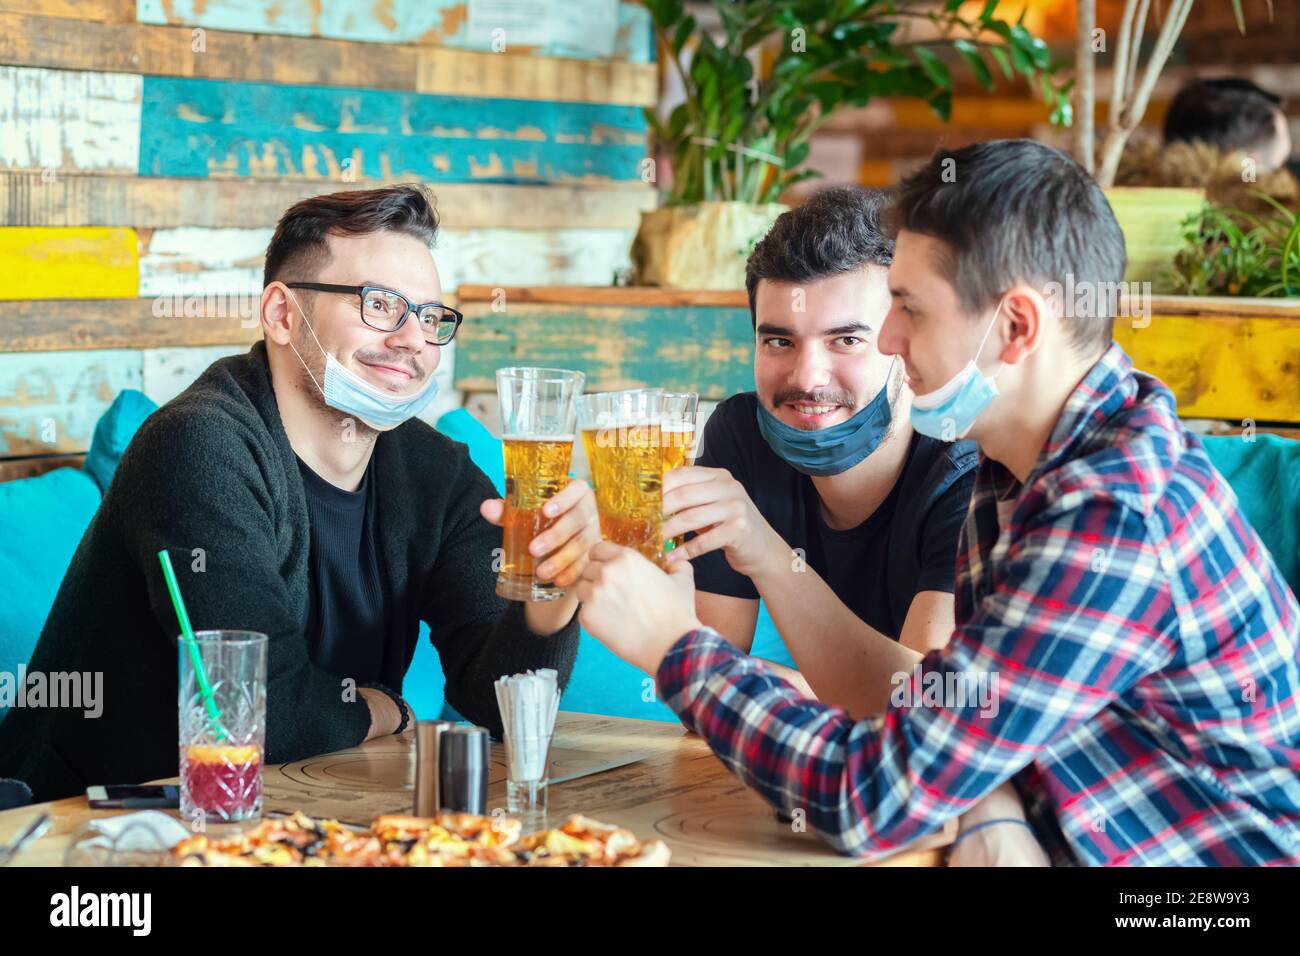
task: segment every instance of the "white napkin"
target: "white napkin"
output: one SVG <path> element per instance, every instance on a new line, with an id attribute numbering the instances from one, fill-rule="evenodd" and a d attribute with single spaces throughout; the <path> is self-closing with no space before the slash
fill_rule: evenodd
<path id="1" fill-rule="evenodd" d="M 558 674 L 554 669 L 545 668 L 501 678 L 494 683 L 502 719 L 511 781 L 540 781 L 546 776 L 546 762 L 559 704 Z"/>
<path id="2" fill-rule="evenodd" d="M 157 810 L 145 810 L 128 814 L 94 819 L 88 825 L 97 835 L 80 843 L 84 847 L 101 847 L 122 851 L 156 851 L 169 849 L 181 840 L 191 835 L 189 829 L 180 821 Z"/>

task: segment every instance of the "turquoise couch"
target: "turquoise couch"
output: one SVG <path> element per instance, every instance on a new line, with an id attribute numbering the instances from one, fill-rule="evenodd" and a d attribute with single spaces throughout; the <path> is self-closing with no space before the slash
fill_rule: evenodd
<path id="1" fill-rule="evenodd" d="M 34 478 L 0 484 L 0 578 L 10 596 L 0 603 L 0 671 L 14 672 L 30 655 L 68 564 L 107 487 L 118 459 L 137 428 L 156 406 L 139 391 L 124 390 L 98 423 L 84 469 L 62 468 Z M 1204 440 L 1212 461 L 1228 479 L 1293 590 L 1300 589 L 1300 442 L 1260 434 L 1253 443 L 1235 437 Z M 566 710 L 670 721 L 677 720 L 670 709 L 656 699 L 652 680 L 616 657 L 583 631 L 575 671 L 560 705 Z M 419 716 L 459 717 L 445 704 L 443 671 L 425 629 L 403 690 Z M 469 447 L 471 457 L 500 490 L 505 486 L 501 444 L 463 408 L 440 417 L 438 430 Z M 765 610 L 761 609 L 753 653 L 792 666 L 792 659 Z"/>

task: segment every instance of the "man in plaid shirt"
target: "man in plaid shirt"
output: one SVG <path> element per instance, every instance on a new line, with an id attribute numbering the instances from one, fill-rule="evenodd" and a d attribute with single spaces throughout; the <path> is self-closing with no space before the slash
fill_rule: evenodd
<path id="1" fill-rule="evenodd" d="M 845 661 L 892 704 L 855 722 L 845 710 L 811 700 L 694 619 L 689 562 L 678 560 L 667 576 L 632 552 L 601 542 L 579 586 L 583 624 L 617 653 L 656 676 L 660 694 L 740 778 L 785 812 L 805 811 L 808 823 L 841 853 L 884 856 L 960 816 L 964 833 L 1026 826 L 1014 815 L 969 822 L 963 815 L 1004 781 L 1012 781 L 1027 807 L 1028 825 L 1056 864 L 1300 864 L 1300 607 L 1197 439 L 1179 425 L 1173 395 L 1161 382 L 1135 370 L 1112 338 L 1114 311 L 1109 295 L 1125 272 L 1124 240 L 1103 195 L 1083 169 L 1059 151 L 1025 140 L 978 144 L 938 155 L 902 186 L 893 211 L 898 246 L 889 279 L 894 302 L 879 335 L 880 351 L 901 356 L 914 396 L 913 427 L 949 440 L 969 436 L 980 444 L 981 464 L 957 559 L 956 630 L 947 646 L 907 667 L 898 652 L 863 642 L 861 661 Z"/>

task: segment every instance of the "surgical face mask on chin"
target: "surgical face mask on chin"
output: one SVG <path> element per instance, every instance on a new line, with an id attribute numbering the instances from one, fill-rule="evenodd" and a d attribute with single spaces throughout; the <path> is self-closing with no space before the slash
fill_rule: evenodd
<path id="1" fill-rule="evenodd" d="M 323 388 L 290 340 L 290 346 L 322 395 L 326 405 L 358 419 L 376 431 L 388 431 L 421 413 L 437 396 L 438 384 L 433 374 L 421 389 L 411 396 L 395 396 L 366 381 L 344 366 L 332 355 L 324 350 L 293 293 L 288 292 L 317 345 L 325 356 L 326 364 Z"/>
<path id="2" fill-rule="evenodd" d="M 892 409 L 888 393 L 894 376 L 896 358 L 891 364 L 884 384 L 873 399 L 846 421 L 820 430 L 803 430 L 782 422 L 758 400 L 756 415 L 760 434 L 776 454 L 802 474 L 820 477 L 838 475 L 855 466 L 875 451 L 889 434 L 892 421 Z"/>
<path id="3" fill-rule="evenodd" d="M 941 387 L 927 394 L 913 396 L 911 411 L 912 426 L 917 432 L 935 439 L 950 442 L 964 438 L 979 417 L 999 394 L 995 380 L 1006 364 L 1001 362 L 991 377 L 980 371 L 977 362 L 990 333 L 997 321 L 1004 300 L 1000 300 L 992 321 L 986 329 L 974 356 L 956 375 Z"/>

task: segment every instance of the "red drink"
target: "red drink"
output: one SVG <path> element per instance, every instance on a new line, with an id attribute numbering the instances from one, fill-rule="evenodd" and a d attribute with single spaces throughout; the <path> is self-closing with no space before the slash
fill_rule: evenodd
<path id="1" fill-rule="evenodd" d="M 182 810 L 197 811 L 217 821 L 241 821 L 261 816 L 262 775 L 261 748 L 253 746 L 192 745 L 181 749 L 180 773 L 185 806 Z"/>

